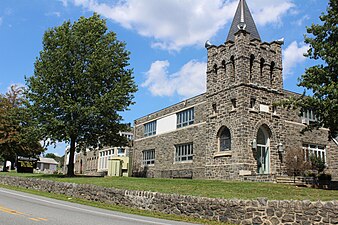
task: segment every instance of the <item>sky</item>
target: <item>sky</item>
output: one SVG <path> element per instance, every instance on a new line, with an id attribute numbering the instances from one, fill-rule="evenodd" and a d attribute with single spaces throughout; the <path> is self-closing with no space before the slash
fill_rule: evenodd
<path id="1" fill-rule="evenodd" d="M 25 78 L 34 75 L 34 63 L 42 48 L 42 36 L 47 29 L 56 27 L 69 20 L 73 22 L 82 16 L 89 17 L 95 12 L 101 15 L 107 22 L 108 30 L 116 33 L 118 40 L 126 42 L 126 48 L 130 53 L 130 66 L 134 71 L 134 77 L 139 89 L 134 98 L 135 104 L 127 111 L 121 113 L 125 122 L 132 123 L 136 119 L 189 98 L 205 92 L 206 86 L 206 73 L 207 52 L 204 45 L 207 40 L 218 46 L 225 42 L 239 0 L 0 0 L 0 93 L 6 93 L 9 87 L 14 84 L 25 86 Z M 304 43 L 304 36 L 307 26 L 320 23 L 319 16 L 326 11 L 328 0 L 246 0 L 252 14 L 262 41 L 269 42 L 280 39 L 285 37 L 285 43 L 282 47 L 283 51 L 283 67 L 284 89 L 296 92 L 302 93 L 304 89 L 297 86 L 297 80 L 304 72 L 306 68 L 317 63 L 303 56 L 309 47 Z M 48 152 L 64 155 L 65 144 L 61 143 L 49 148 Z"/>

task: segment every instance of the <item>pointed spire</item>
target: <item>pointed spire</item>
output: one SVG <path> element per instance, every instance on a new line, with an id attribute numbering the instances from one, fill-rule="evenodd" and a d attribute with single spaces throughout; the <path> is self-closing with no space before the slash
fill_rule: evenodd
<path id="1" fill-rule="evenodd" d="M 250 11 L 247 4 L 245 0 L 240 0 L 234 18 L 226 41 L 230 41 L 229 40 L 233 41 L 236 39 L 235 38 L 234 34 L 240 30 L 245 30 L 251 34 L 251 39 L 256 39 L 261 40 L 260 36 L 258 32 L 254 21 Z"/>

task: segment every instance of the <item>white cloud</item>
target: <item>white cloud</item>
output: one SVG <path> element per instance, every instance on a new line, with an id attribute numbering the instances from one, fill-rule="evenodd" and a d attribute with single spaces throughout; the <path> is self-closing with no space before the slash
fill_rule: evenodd
<path id="1" fill-rule="evenodd" d="M 178 72 L 171 74 L 167 70 L 170 65 L 168 61 L 156 61 L 152 64 L 150 68 L 146 73 L 146 81 L 142 85 L 142 87 L 147 87 L 154 96 L 172 96 L 176 94 L 185 98 L 188 98 L 205 92 L 206 82 L 206 70 L 207 64 L 203 62 L 199 62 L 192 60 L 183 66 Z"/>
<path id="2" fill-rule="evenodd" d="M 257 25 L 259 25 L 263 26 L 272 23 L 277 24 L 281 24 L 282 22 L 282 17 L 289 12 L 293 12 L 291 10 L 295 7 L 294 3 L 290 0 L 258 0 L 253 4 L 248 7 L 252 10 L 253 16 Z"/>
<path id="3" fill-rule="evenodd" d="M 66 7 L 68 6 L 68 0 L 59 0 L 65 8 Z"/>
<path id="4" fill-rule="evenodd" d="M 57 11 L 53 12 L 45 13 L 46 16 L 53 16 L 60 17 L 61 15 L 61 13 L 59 12 L 55 12 Z"/>
<path id="5" fill-rule="evenodd" d="M 309 46 L 304 44 L 300 44 L 295 41 L 294 40 L 283 52 L 283 70 L 284 78 L 286 78 L 291 75 L 293 74 L 292 71 L 293 68 L 298 64 L 303 63 L 306 59 L 305 55 L 304 57 L 304 53 L 306 53 L 309 48 Z"/>
<path id="6" fill-rule="evenodd" d="M 305 21 L 310 19 L 310 16 L 308 15 L 304 15 L 304 16 L 297 20 L 292 23 L 299 26 L 303 26 L 303 25 Z"/>
<path id="7" fill-rule="evenodd" d="M 231 0 L 226 1 L 222 0 L 160 0 L 119 0 L 117 3 L 109 5 L 98 0 L 72 0 L 74 5 L 83 7 L 87 10 L 94 11 L 118 23 L 125 28 L 135 30 L 142 36 L 154 38 L 152 45 L 154 47 L 172 51 L 178 51 L 182 48 L 187 46 L 196 45 L 203 46 L 204 42 L 212 37 L 222 28 L 232 20 L 239 0 Z M 264 25 L 268 23 L 280 23 L 282 15 L 288 12 L 288 10 L 294 6 L 291 0 L 258 0 L 251 6 L 255 17 L 259 25 Z"/>

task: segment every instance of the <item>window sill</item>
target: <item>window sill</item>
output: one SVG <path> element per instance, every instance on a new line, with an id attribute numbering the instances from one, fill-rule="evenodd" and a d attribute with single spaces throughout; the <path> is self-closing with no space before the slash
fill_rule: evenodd
<path id="1" fill-rule="evenodd" d="M 232 151 L 226 151 L 222 152 L 218 152 L 214 154 L 214 158 L 221 157 L 231 157 L 232 155 Z"/>
<path id="2" fill-rule="evenodd" d="M 280 118 L 280 115 L 276 114 L 272 114 L 272 117 L 279 118 Z"/>
<path id="3" fill-rule="evenodd" d="M 210 117 L 208 118 L 212 119 L 217 117 L 218 115 L 218 113 L 216 113 L 208 116 Z"/>
<path id="4" fill-rule="evenodd" d="M 176 161 L 172 164 L 189 164 L 193 163 L 193 160 L 189 160 L 185 161 Z"/>
<path id="5" fill-rule="evenodd" d="M 250 108 L 249 107 L 249 111 L 250 113 L 254 113 L 258 114 L 258 110 L 257 110 Z"/>
<path id="6" fill-rule="evenodd" d="M 150 167 L 154 167 L 155 164 L 150 164 L 146 165 L 142 165 L 143 168 Z"/>

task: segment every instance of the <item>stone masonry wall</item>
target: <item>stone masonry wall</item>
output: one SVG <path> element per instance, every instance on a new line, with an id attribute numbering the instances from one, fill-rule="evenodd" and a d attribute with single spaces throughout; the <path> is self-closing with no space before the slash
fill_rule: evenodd
<path id="1" fill-rule="evenodd" d="M 135 121 L 134 137 L 135 137 L 132 156 L 133 158 L 133 173 L 137 176 L 172 178 L 172 177 L 199 178 L 203 178 L 205 171 L 205 151 L 204 153 L 206 139 L 205 132 L 206 111 L 205 108 L 205 95 L 201 95 L 191 98 L 139 119 Z M 154 136 L 144 137 L 144 124 L 156 120 L 160 119 L 166 116 L 175 114 L 183 110 L 191 108 L 194 107 L 195 114 L 194 120 L 194 124 L 165 133 L 153 135 Z M 192 142 L 194 155 L 192 161 L 179 162 L 175 162 L 175 145 L 180 144 L 186 144 Z M 144 150 L 149 150 L 154 148 L 155 152 L 155 165 L 142 166 L 142 155 Z"/>
<path id="2" fill-rule="evenodd" d="M 254 200 L 220 199 L 216 199 L 201 197 L 186 196 L 143 191 L 132 191 L 109 188 L 99 187 L 92 185 L 65 183 L 36 179 L 15 177 L 3 176 L 0 175 L 0 184 L 15 186 L 58 194 L 63 194 L 68 196 L 111 204 L 122 205 L 135 208 L 160 212 L 168 214 L 173 214 L 226 222 L 237 224 L 305 224 L 338 224 L 338 201 L 331 201 L 325 202 L 319 201 L 315 202 L 305 201 L 283 201 L 260 199 Z"/>

